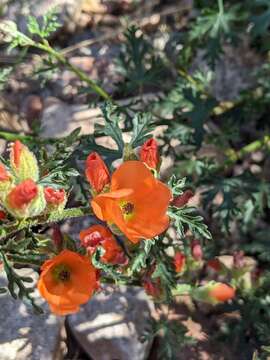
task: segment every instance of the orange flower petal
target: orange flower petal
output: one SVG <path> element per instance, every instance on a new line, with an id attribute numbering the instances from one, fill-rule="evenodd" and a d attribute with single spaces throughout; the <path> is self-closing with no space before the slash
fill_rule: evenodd
<path id="1" fill-rule="evenodd" d="M 48 302 L 52 310 L 53 311 L 58 314 L 63 315 L 78 311 L 80 305 L 88 301 L 96 288 L 96 270 L 91 264 L 88 258 L 68 250 L 64 250 L 58 255 L 44 263 L 41 269 L 42 271 L 37 285 L 40 293 Z M 66 280 L 57 277 L 55 270 L 59 265 L 66 267 L 70 277 Z"/>
<path id="2" fill-rule="evenodd" d="M 132 242 L 137 242 L 141 239 L 151 238 L 163 232 L 169 226 L 169 219 L 166 214 L 171 197 L 171 193 L 168 187 L 155 178 L 150 170 L 142 163 L 138 161 L 127 161 L 120 166 L 112 175 L 111 188 L 112 192 L 96 196 L 92 201 L 93 210 L 97 217 L 104 221 L 115 224 Z"/>

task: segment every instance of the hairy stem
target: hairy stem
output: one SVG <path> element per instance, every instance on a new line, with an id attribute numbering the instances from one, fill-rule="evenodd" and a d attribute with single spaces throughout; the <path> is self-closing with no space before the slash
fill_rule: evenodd
<path id="1" fill-rule="evenodd" d="M 77 67 L 71 64 L 63 55 L 52 48 L 46 40 L 44 40 L 43 43 L 35 43 L 34 47 L 35 47 L 45 52 L 50 55 L 54 58 L 61 64 L 63 65 L 77 75 L 80 80 L 86 82 L 93 91 L 104 99 L 107 100 L 111 100 L 111 98 L 109 94 L 92 80 L 90 79 L 86 73 Z"/>
<path id="2" fill-rule="evenodd" d="M 225 152 L 228 157 L 227 164 L 228 165 L 230 165 L 238 160 L 241 160 L 246 155 L 262 149 L 265 148 L 269 150 L 270 150 L 270 135 L 265 135 L 263 138 L 250 143 L 251 144 L 246 145 L 239 150 L 229 149 Z"/>
<path id="3" fill-rule="evenodd" d="M 37 216 L 37 217 L 29 219 L 25 219 L 21 221 L 11 224 L 5 228 L 5 231 L 1 237 L 0 235 L 0 241 L 5 239 L 17 233 L 22 230 L 36 226 L 58 222 L 65 220 L 84 216 L 88 216 L 92 214 L 90 208 L 86 207 L 80 207 L 76 208 L 72 208 L 66 209 L 60 212 L 53 212 L 49 214 Z"/>

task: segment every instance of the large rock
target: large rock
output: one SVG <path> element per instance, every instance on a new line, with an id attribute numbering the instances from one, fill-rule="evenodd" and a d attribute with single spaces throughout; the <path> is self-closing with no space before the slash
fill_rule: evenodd
<path id="1" fill-rule="evenodd" d="M 0 360 L 51 360 L 55 358 L 55 353 L 59 345 L 61 323 L 58 317 L 51 314 L 48 309 L 43 300 L 40 299 L 36 291 L 34 295 L 40 305 L 46 310 L 46 314 L 38 315 L 33 314 L 30 306 L 28 307 L 20 300 L 14 300 L 9 294 L 0 296 L 0 306 L 1 310 L 0 315 L 0 352 Z M 36 278 L 36 274 L 30 269 L 15 270 L 21 275 Z M 6 279 L 2 274 L 0 277 L 0 286 L 6 286 Z"/>
<path id="2" fill-rule="evenodd" d="M 147 358 L 149 354 L 151 343 L 147 342 L 141 343 L 140 338 L 149 326 L 150 313 L 154 310 L 154 306 L 141 288 L 121 286 L 117 287 L 106 286 L 103 291 L 95 295 L 91 301 L 83 307 L 79 313 L 68 317 L 68 321 L 72 332 L 77 340 L 86 352 L 95 360 L 143 360 Z"/>

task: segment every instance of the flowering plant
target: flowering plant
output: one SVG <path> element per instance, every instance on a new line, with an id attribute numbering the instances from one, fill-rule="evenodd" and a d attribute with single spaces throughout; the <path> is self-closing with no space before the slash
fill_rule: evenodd
<path id="1" fill-rule="evenodd" d="M 103 282 L 111 282 L 141 285 L 156 302 L 170 302 L 174 296 L 188 293 L 197 300 L 214 304 L 234 298 L 235 290 L 233 286 L 213 281 L 201 285 L 196 278 L 186 283 L 185 274 L 190 271 L 201 269 L 204 265 L 201 241 L 211 240 L 211 235 L 197 210 L 187 204 L 193 194 L 191 190 L 185 190 L 185 179 L 177 180 L 174 175 L 166 182 L 161 180 L 160 166 L 161 160 L 157 142 L 151 135 L 150 118 L 142 113 L 134 119 L 132 137 L 130 143 L 124 143 L 120 126 L 121 119 L 116 107 L 108 103 L 103 109 L 105 123 L 104 132 L 111 128 L 111 138 L 118 144 L 118 149 L 113 151 L 116 159 L 120 158 L 116 166 L 104 162 L 103 154 L 109 152 L 107 148 L 100 146 L 97 153 L 95 145 L 84 161 L 82 171 L 74 172 L 88 188 L 84 206 L 70 208 L 72 192 L 66 178 L 61 175 L 62 181 L 51 169 L 45 168 L 28 147 L 18 140 L 10 144 L 10 160 L 1 162 L 0 203 L 3 214 L 1 236 L 1 254 L 6 274 L 17 274 L 11 265 L 16 262 L 35 265 L 40 274 L 37 286 L 41 295 L 49 304 L 52 312 L 59 315 L 65 315 L 79 311 L 79 306 L 89 300 L 96 291 L 101 291 Z M 85 229 L 81 229 L 79 242 L 70 238 L 67 242 L 59 229 L 55 227 L 51 236 L 39 235 L 40 226 L 51 225 L 64 219 L 88 215 L 96 223 Z M 16 292 L 15 287 L 10 293 L 34 302 L 28 290 Z M 70 135 L 75 141 L 72 154 L 81 147 L 79 132 Z M 19 286 L 23 287 L 23 279 L 15 275 Z M 169 232 L 175 229 L 177 233 L 172 237 Z M 11 289 L 14 277 L 9 275 Z M 65 168 L 65 173 L 71 173 L 72 169 Z M 32 241 L 25 241 L 29 235 Z"/>
<path id="2" fill-rule="evenodd" d="M 31 304 L 38 313 L 44 311 L 35 302 L 31 292 L 37 288 L 41 296 L 47 301 L 52 312 L 58 315 L 74 314 L 107 283 L 142 287 L 160 309 L 186 297 L 198 308 L 221 307 L 240 314 L 237 327 L 231 320 L 231 334 L 241 335 L 239 343 L 254 332 L 253 340 L 260 345 L 269 343 L 268 326 L 270 314 L 267 308 L 269 301 L 269 245 L 267 241 L 270 197 L 268 162 L 266 155 L 269 151 L 269 126 L 267 122 L 269 91 L 269 64 L 258 71 L 257 85 L 249 92 L 244 92 L 237 101 L 222 101 L 210 91 L 211 74 L 191 73 L 190 68 L 197 46 L 204 48 L 210 67 L 216 61 L 224 41 L 235 39 L 237 34 L 230 28 L 235 21 L 241 22 L 246 15 L 245 2 L 224 8 L 223 1 L 218 0 L 218 7 L 212 2 L 206 12 L 202 1 L 196 1 L 199 18 L 191 16 L 192 27 L 187 29 L 179 45 L 174 36 L 169 36 L 162 56 L 146 41 L 142 32 L 132 25 L 125 33 L 125 43 L 118 62 L 122 78 L 116 98 L 121 93 L 129 102 L 116 100 L 82 70 L 69 61 L 66 53 L 55 49 L 49 43 L 50 36 L 60 26 L 53 11 L 37 21 L 30 16 L 27 23 L 27 34 L 22 33 L 15 23 L 9 21 L 0 23 L 0 38 L 21 54 L 14 66 L 5 68 L 0 74 L 0 88 L 4 85 L 16 66 L 28 57 L 36 59 L 34 73 L 45 80 L 47 72 L 67 69 L 77 76 L 92 101 L 103 101 L 101 118 L 93 133 L 81 136 L 79 128 L 64 138 L 40 138 L 39 129 L 34 127 L 28 135 L 1 132 L 0 137 L 10 142 L 8 151 L 0 160 L 0 254 L 1 268 L 7 277 L 7 286 L 0 288 L 1 293 L 6 292 Z M 171 328 L 171 322 L 161 320 L 153 325 L 153 335 L 161 329 L 168 343 L 172 333 L 180 335 L 181 345 L 187 340 L 186 329 Z M 88 226 L 82 226 L 79 233 L 63 232 L 61 226 L 64 221 L 86 217 L 89 222 Z M 17 266 L 31 267 L 39 274 L 38 284 L 25 285 L 33 280 L 19 275 Z M 258 5 L 251 5 L 253 15 L 245 33 L 254 33 L 256 26 L 250 25 L 258 15 Z M 158 85 L 158 91 L 153 99 L 145 102 L 144 91 Z M 164 171 L 163 159 L 168 153 L 173 160 L 172 171 Z M 257 257 L 258 265 L 248 263 L 242 249 Z M 251 134 L 242 128 L 243 119 L 251 124 Z M 106 136 L 112 146 L 102 146 L 99 138 Z M 162 72 L 171 74 L 164 83 L 159 79 Z M 259 41 L 251 46 L 258 47 L 263 40 L 260 32 Z M 244 6 L 244 17 L 235 15 Z M 163 132 L 156 136 L 156 127 Z M 227 333 L 225 327 L 220 332 Z"/>

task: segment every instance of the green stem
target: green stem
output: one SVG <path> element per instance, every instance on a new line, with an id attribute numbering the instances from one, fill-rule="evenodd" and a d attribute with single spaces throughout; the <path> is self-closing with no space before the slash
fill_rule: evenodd
<path id="1" fill-rule="evenodd" d="M 47 41 L 42 42 L 44 43 L 35 43 L 34 47 L 35 47 L 47 53 L 56 59 L 58 62 L 66 67 L 78 76 L 80 80 L 86 82 L 93 91 L 104 99 L 107 100 L 112 100 L 109 94 L 98 85 L 92 80 L 90 79 L 86 73 L 77 67 L 71 64 L 63 55 L 52 48 Z"/>
<path id="2" fill-rule="evenodd" d="M 219 13 L 222 14 L 224 13 L 224 7 L 223 0 L 218 0 Z"/>
<path id="3" fill-rule="evenodd" d="M 16 234 L 18 232 L 25 229 L 30 228 L 34 226 L 48 224 L 58 222 L 65 220 L 84 216 L 88 216 L 92 215 L 90 208 L 86 207 L 80 207 L 74 208 L 65 209 L 61 212 L 53 212 L 49 214 L 39 216 L 34 218 L 28 219 L 23 220 L 19 222 L 18 221 L 14 224 L 10 224 L 7 229 L 6 233 L 1 237 L 0 236 L 0 241 L 6 239 L 6 238 Z"/>
<path id="4" fill-rule="evenodd" d="M 228 157 L 228 159 L 226 165 L 230 165 L 241 159 L 246 155 L 262 149 L 265 148 L 269 150 L 270 150 L 270 135 L 266 135 L 261 139 L 257 140 L 241 148 L 240 150 L 236 151 L 233 149 L 229 149 L 225 152 Z"/>

